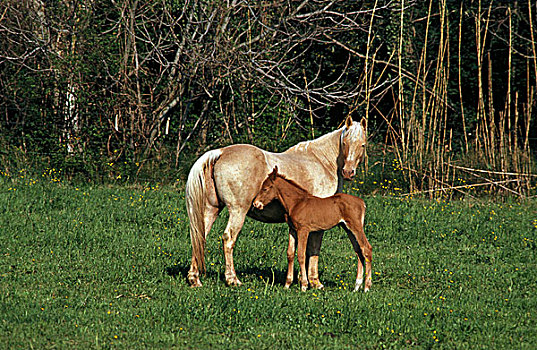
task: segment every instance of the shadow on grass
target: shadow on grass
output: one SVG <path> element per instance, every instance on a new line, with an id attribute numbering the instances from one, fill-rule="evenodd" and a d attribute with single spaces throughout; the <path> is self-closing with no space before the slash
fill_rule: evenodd
<path id="1" fill-rule="evenodd" d="M 259 278 L 258 276 L 269 279 L 271 284 L 273 280 L 275 285 L 279 285 L 284 286 L 286 282 L 287 274 L 287 270 L 282 270 L 267 268 L 256 268 L 251 267 L 239 270 L 236 273 L 240 276 L 246 276 L 249 278 Z M 324 280 L 322 273 L 320 276 L 321 281 L 325 287 L 336 287 L 337 283 L 333 280 Z M 294 269 L 293 285 L 299 283 L 298 276 L 298 270 Z"/>
<path id="2" fill-rule="evenodd" d="M 248 268 L 236 270 L 240 280 L 246 279 L 246 281 L 262 277 L 264 281 L 268 280 L 270 284 L 277 286 L 279 285 L 283 287 L 285 284 L 287 276 L 287 271 L 269 268 L 264 268 L 248 267 Z M 189 265 L 173 265 L 165 268 L 164 272 L 171 277 L 176 278 L 181 277 L 188 284 L 188 277 Z M 219 273 L 216 269 L 210 269 L 204 274 L 200 274 L 202 278 L 218 279 L 225 284 L 225 277 L 223 273 Z M 324 280 L 321 278 L 322 283 L 327 287 L 336 287 L 337 284 L 332 280 Z M 298 283 L 298 271 L 295 269 L 294 274 L 293 284 Z"/>
<path id="3" fill-rule="evenodd" d="M 169 266 L 164 268 L 164 273 L 171 277 L 176 278 L 181 275 L 184 279 L 186 279 L 188 274 L 189 267 L 187 266 L 173 265 L 175 266 Z"/>

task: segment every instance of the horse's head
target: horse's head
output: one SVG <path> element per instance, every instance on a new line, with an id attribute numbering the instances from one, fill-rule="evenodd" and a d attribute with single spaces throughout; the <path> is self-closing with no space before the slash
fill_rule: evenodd
<path id="1" fill-rule="evenodd" d="M 264 181 L 259 192 L 255 198 L 254 197 L 253 206 L 258 209 L 261 210 L 269 203 L 277 197 L 277 192 L 275 188 L 274 183 L 278 174 L 278 168 L 276 165 L 273 171 Z"/>
<path id="2" fill-rule="evenodd" d="M 342 136 L 341 144 L 343 155 L 343 160 L 342 175 L 345 180 L 352 180 L 356 173 L 356 167 L 363 159 L 365 155 L 367 141 L 366 128 L 366 120 L 364 117 L 360 123 L 354 122 L 350 116 L 346 118 L 345 127 Z"/>

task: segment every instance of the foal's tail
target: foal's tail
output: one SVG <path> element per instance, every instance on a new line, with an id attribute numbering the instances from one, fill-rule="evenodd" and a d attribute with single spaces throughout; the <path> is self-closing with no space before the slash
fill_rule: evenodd
<path id="1" fill-rule="evenodd" d="M 220 149 L 208 151 L 200 157 L 194 164 L 190 170 L 186 184 L 185 196 L 187 212 L 189 220 L 193 262 L 196 261 L 201 272 L 205 272 L 205 264 L 204 259 L 206 239 L 205 234 L 205 208 L 207 196 L 207 180 L 211 179 L 211 176 L 214 163 L 218 160 L 222 153 Z"/>

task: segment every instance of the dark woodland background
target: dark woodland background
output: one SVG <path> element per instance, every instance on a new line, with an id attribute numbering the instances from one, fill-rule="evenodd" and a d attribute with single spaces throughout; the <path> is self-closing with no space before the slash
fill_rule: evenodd
<path id="1" fill-rule="evenodd" d="M 67 179 L 96 182 L 119 181 L 123 182 L 154 181 L 169 183 L 184 179 L 193 161 L 206 150 L 234 143 L 251 143 L 271 151 L 279 151 L 337 128 L 349 114 L 356 120 L 368 118 L 369 153 L 368 172 L 393 176 L 410 193 L 471 195 L 471 189 L 483 188 L 519 196 L 535 196 L 535 159 L 536 153 L 537 3 L 530 1 L 327 1 L 153 0 L 82 0 L 76 1 L 0 0 L 0 170 L 7 174 L 29 169 L 36 173 L 55 170 Z"/>

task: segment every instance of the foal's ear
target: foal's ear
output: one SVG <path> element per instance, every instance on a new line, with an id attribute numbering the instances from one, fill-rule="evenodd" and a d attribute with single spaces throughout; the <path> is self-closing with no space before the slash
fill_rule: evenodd
<path id="1" fill-rule="evenodd" d="M 279 167 L 275 166 L 272 173 L 269 176 L 271 179 L 272 180 L 274 181 L 278 173 L 278 168 Z"/>
<path id="2" fill-rule="evenodd" d="M 345 125 L 348 130 L 350 127 L 353 123 L 352 117 L 350 115 L 346 118 L 345 123 Z"/>

